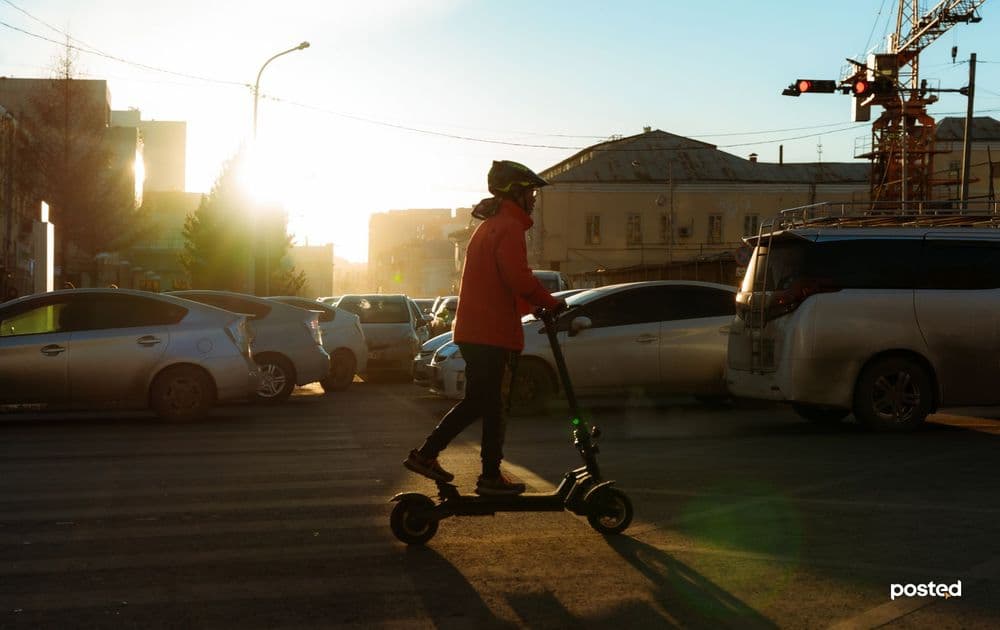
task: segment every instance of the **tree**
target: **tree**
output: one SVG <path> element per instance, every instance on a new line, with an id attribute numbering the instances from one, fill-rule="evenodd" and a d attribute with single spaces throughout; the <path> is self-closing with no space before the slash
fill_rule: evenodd
<path id="1" fill-rule="evenodd" d="M 93 83 L 76 79 L 75 58 L 69 47 L 58 61 L 54 77 L 40 83 L 29 99 L 30 107 L 23 113 L 18 129 L 18 185 L 31 198 L 44 200 L 49 203 L 51 220 L 56 226 L 56 266 L 63 270 L 62 277 L 81 286 L 96 271 L 96 254 L 122 250 L 137 238 L 144 223 L 135 212 L 134 178 L 131 173 L 134 144 L 131 155 L 116 155 L 114 139 L 123 135 L 108 127 L 107 100 L 93 98 Z"/>
<path id="2" fill-rule="evenodd" d="M 254 257 L 255 293 L 277 295 L 297 293 L 305 283 L 305 275 L 289 264 L 286 257 L 293 238 L 287 234 L 287 214 L 279 207 L 262 205 L 252 200 L 241 184 L 241 174 L 246 165 L 245 152 L 241 152 L 225 164 L 211 192 L 203 198 L 195 212 L 186 219 L 183 233 L 185 241 L 181 262 L 188 276 L 192 288 L 225 290 L 249 292 L 248 275 L 251 251 Z"/>

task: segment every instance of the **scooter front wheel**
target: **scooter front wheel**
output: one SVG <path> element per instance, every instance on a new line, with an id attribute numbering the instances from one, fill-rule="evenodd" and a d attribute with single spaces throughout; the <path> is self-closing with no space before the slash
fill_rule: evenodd
<path id="1" fill-rule="evenodd" d="M 401 541 L 409 545 L 422 545 L 429 541 L 437 533 L 439 522 L 422 515 L 434 508 L 434 502 L 428 497 L 421 495 L 411 495 L 399 500 L 393 508 L 390 518 L 390 526 L 394 535 Z"/>
<path id="2" fill-rule="evenodd" d="M 608 487 L 597 490 L 587 501 L 588 521 L 595 530 L 604 535 L 614 535 L 622 533 L 630 524 L 633 518 L 633 506 L 628 496 L 618 488 Z"/>

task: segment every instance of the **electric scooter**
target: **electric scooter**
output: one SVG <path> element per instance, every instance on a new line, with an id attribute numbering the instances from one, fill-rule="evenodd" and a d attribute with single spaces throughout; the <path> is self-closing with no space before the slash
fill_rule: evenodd
<path id="1" fill-rule="evenodd" d="M 586 517 L 593 528 L 603 535 L 619 534 L 629 526 L 633 517 L 633 506 L 628 496 L 610 481 L 603 480 L 597 461 L 599 428 L 588 424 L 580 415 L 576 399 L 556 334 L 555 317 L 552 312 L 540 309 L 535 314 L 543 323 L 553 354 L 561 383 L 569 405 L 574 446 L 583 459 L 584 465 L 566 473 L 553 493 L 531 493 L 508 496 L 462 495 L 454 484 L 437 481 L 438 495 L 435 500 L 421 493 L 410 492 L 397 494 L 390 500 L 395 503 L 390 518 L 390 528 L 399 540 L 410 545 L 426 544 L 436 534 L 440 521 L 451 516 L 485 516 L 503 512 L 568 511 Z"/>

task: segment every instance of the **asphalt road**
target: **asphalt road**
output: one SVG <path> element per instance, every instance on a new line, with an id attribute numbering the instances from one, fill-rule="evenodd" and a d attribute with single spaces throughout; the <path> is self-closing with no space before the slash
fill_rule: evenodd
<path id="1" fill-rule="evenodd" d="M 528 513 L 448 519 L 426 547 L 407 548 L 391 535 L 388 498 L 400 491 L 434 492 L 434 486 L 399 465 L 450 405 L 406 383 L 358 383 L 350 391 L 327 398 L 308 387 L 279 407 L 234 406 L 198 424 L 163 424 L 145 413 L 0 414 L 0 627 L 310 627 L 489 628 L 822 627 L 967 628 L 1000 626 L 1000 482 L 995 474 L 1000 408 L 934 416 L 925 430 L 909 435 L 871 435 L 848 425 L 811 426 L 781 407 L 707 407 L 683 401 L 593 400 L 585 413 L 603 428 L 601 467 L 633 498 L 637 519 L 623 536 L 603 538 L 572 513 Z M 578 465 L 565 416 L 510 419 L 506 452 L 509 467 L 536 491 L 549 491 L 567 469 Z M 478 426 L 473 426 L 443 455 L 442 462 L 470 490 L 478 471 Z M 890 597 L 891 585 L 954 584 L 961 580 L 961 597 Z"/>

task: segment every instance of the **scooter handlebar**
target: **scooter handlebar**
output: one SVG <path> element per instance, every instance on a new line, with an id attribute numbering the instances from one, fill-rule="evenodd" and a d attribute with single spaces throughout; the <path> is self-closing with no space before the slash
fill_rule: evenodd
<path id="1" fill-rule="evenodd" d="M 553 322 L 558 315 L 567 309 L 567 303 L 563 300 L 559 300 L 556 306 L 551 309 L 540 307 L 536 308 L 533 314 L 538 319 L 548 324 Z"/>

